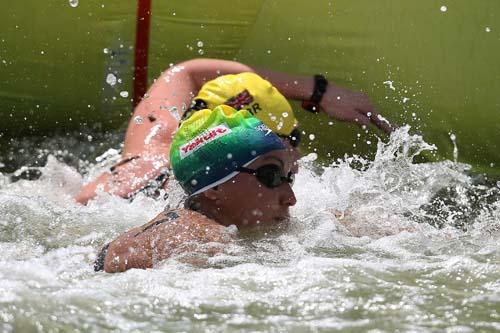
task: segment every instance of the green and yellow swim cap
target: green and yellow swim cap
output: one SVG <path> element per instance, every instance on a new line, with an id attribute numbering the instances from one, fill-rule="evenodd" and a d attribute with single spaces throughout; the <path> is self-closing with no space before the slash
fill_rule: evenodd
<path id="1" fill-rule="evenodd" d="M 205 109 L 195 113 L 181 124 L 174 136 L 170 150 L 170 161 L 175 177 L 188 194 L 195 195 L 225 182 L 239 173 L 235 169 L 249 164 L 260 156 L 271 151 L 285 149 L 283 142 L 275 133 L 247 110 L 238 111 L 226 105 L 221 105 L 211 110 Z"/>
<path id="2" fill-rule="evenodd" d="M 288 136 L 296 126 L 297 122 L 292 109 L 286 98 L 268 81 L 263 79 L 258 74 L 248 72 L 234 75 L 227 75 L 221 76 L 204 84 L 194 100 L 195 103 L 202 101 L 210 109 L 223 104 L 231 106 L 238 110 L 246 110 L 259 119 L 273 131 L 279 135 Z"/>

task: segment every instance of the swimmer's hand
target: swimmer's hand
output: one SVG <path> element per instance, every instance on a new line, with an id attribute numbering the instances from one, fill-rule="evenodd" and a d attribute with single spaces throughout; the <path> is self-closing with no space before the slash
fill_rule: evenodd
<path id="1" fill-rule="evenodd" d="M 372 124 L 387 133 L 391 132 L 395 129 L 394 125 L 390 124 L 388 120 L 381 116 L 375 109 L 373 105 L 370 101 L 367 95 L 359 92 L 354 92 L 330 83 L 321 101 L 320 106 L 322 110 L 330 116 L 337 119 L 337 120 L 355 122 L 361 125 L 368 125 Z"/>

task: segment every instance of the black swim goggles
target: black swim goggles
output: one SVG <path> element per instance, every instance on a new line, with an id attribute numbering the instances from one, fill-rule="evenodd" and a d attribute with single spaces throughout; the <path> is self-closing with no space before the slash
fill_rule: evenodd
<path id="1" fill-rule="evenodd" d="M 295 148 L 297 148 L 299 145 L 301 141 L 301 133 L 299 129 L 297 128 L 296 128 L 292 130 L 292 131 L 288 136 L 284 136 L 280 135 L 281 138 L 286 139 L 289 141 L 291 146 Z"/>
<path id="2" fill-rule="evenodd" d="M 254 175 L 258 180 L 262 184 L 269 188 L 274 188 L 278 187 L 285 182 L 289 183 L 291 187 L 294 182 L 294 174 L 290 171 L 287 176 L 284 176 L 283 169 L 279 166 L 275 164 L 268 164 L 260 167 L 256 169 L 251 169 L 244 167 L 238 167 L 237 171 Z"/>

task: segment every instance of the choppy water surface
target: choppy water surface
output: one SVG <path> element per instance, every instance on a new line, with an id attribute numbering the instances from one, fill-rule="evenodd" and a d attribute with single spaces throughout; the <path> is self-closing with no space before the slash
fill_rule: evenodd
<path id="1" fill-rule="evenodd" d="M 36 180 L 18 180 L 23 171 L 0 177 L 0 332 L 58 331 L 215 332 L 303 332 L 360 331 L 383 332 L 405 331 L 416 332 L 494 332 L 500 330 L 500 190 L 496 183 L 465 174 L 466 166 L 450 162 L 414 165 L 411 158 L 421 150 L 432 148 L 403 128 L 392 136 L 390 144 L 379 144 L 377 156 L 372 162 L 351 158 L 323 168 L 315 164 L 312 154 L 303 158 L 295 187 L 298 203 L 292 210 L 294 218 L 290 227 L 261 236 L 244 235 L 222 255 L 211 258 L 207 267 L 195 267 L 170 260 L 151 270 L 135 270 L 113 275 L 93 272 L 92 263 L 99 248 L 124 230 L 147 221 L 168 204 L 175 205 L 180 201 L 180 190 L 174 186 L 167 202 L 140 196 L 132 202 L 104 195 L 85 207 L 74 204 L 71 198 L 82 182 L 82 176 L 72 167 L 89 168 L 91 176 L 97 174 L 117 157 L 112 152 L 107 160 L 93 165 L 50 157 Z"/>

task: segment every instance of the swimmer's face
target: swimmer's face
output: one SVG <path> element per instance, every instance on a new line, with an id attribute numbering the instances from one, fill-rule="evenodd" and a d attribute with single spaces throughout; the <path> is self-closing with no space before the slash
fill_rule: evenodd
<path id="1" fill-rule="evenodd" d="M 290 183 L 285 180 L 281 180 L 279 185 L 275 187 L 269 187 L 253 174 L 241 172 L 239 174 L 227 182 L 218 186 L 219 187 L 212 192 L 216 194 L 217 198 L 214 202 L 221 217 L 220 222 L 225 225 L 235 224 L 238 228 L 242 228 L 282 222 L 288 219 L 289 215 L 289 208 L 296 204 L 296 199 Z M 277 176 L 288 177 L 292 170 L 294 162 L 292 156 L 288 150 L 279 150 L 270 152 L 262 156 L 246 167 L 249 169 L 256 170 L 260 169 L 265 175 L 269 176 L 275 173 L 269 172 L 275 170 Z"/>

